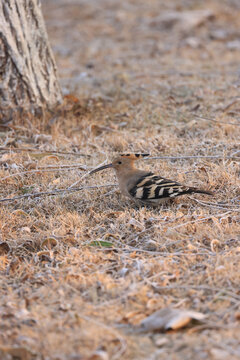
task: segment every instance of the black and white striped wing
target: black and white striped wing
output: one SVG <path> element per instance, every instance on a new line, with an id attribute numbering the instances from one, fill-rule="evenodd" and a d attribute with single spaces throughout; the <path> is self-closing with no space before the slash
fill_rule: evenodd
<path id="1" fill-rule="evenodd" d="M 130 195 L 137 200 L 146 201 L 154 201 L 164 199 L 171 198 L 191 192 L 190 188 L 168 179 L 163 178 L 153 174 L 154 173 L 148 173 L 138 180 L 134 186 L 129 190 Z"/>

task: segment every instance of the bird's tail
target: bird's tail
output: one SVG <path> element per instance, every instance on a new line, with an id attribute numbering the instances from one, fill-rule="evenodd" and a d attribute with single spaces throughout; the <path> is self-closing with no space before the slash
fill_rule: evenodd
<path id="1" fill-rule="evenodd" d="M 193 187 L 191 188 L 190 189 L 191 193 L 197 193 L 209 195 L 214 195 L 214 193 L 210 191 L 206 190 L 199 189 L 194 187 Z"/>

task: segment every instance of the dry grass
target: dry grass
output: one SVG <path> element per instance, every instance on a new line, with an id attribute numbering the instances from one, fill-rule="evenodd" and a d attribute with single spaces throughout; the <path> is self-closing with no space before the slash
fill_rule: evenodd
<path id="1" fill-rule="evenodd" d="M 239 146 L 239 52 L 230 49 L 228 43 L 235 40 L 240 11 L 233 2 L 207 2 L 216 17 L 188 34 L 170 29 L 160 30 L 150 23 L 160 10 L 176 9 L 175 2 L 152 2 L 132 1 L 110 2 L 102 1 L 59 3 L 48 1 L 44 8 L 49 33 L 57 59 L 62 83 L 74 94 L 65 98 L 63 105 L 52 115 L 46 114 L 44 121 L 16 120 L 9 130 L 1 133 L 1 147 L 24 148 L 28 151 L 1 151 L 1 199 L 37 192 L 50 192 L 55 189 L 67 189 L 80 180 L 76 186 L 85 188 L 79 192 L 20 199 L 0 204 L 1 240 L 7 244 L 0 245 L 1 313 L 0 351 L 3 360 L 16 351 L 21 359 L 77 360 L 81 359 L 238 359 L 240 355 L 239 342 L 240 269 L 239 224 L 239 163 L 237 159 Z M 173 204 L 157 209 L 137 208 L 128 200 L 124 199 L 115 187 L 93 188 L 87 187 L 116 183 L 113 172 L 107 171 L 91 176 L 84 176 L 87 170 L 123 151 L 150 152 L 152 156 L 177 156 L 178 160 L 155 159 L 141 162 L 139 166 L 191 185 L 214 190 L 215 196 L 211 199 L 199 196 L 178 198 Z M 148 315 L 166 306 L 193 309 L 209 315 L 204 325 L 164 334 L 143 334 L 136 331 L 138 324 Z M 201 3 L 187 1 L 180 10 L 199 9 Z M 224 40 L 214 39 L 213 32 L 220 29 L 227 31 Z M 184 159 L 182 155 L 199 156 L 219 156 L 223 159 L 198 158 Z M 194 113 L 217 121 L 200 120 Z"/>

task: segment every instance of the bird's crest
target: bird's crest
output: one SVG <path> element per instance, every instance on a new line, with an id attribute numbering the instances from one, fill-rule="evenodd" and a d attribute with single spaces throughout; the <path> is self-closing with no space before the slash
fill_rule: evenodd
<path id="1" fill-rule="evenodd" d="M 121 154 L 120 156 L 124 158 L 127 158 L 133 160 L 141 159 L 141 158 L 149 156 L 151 154 L 145 153 L 140 153 L 132 154 L 128 153 L 130 154 Z"/>

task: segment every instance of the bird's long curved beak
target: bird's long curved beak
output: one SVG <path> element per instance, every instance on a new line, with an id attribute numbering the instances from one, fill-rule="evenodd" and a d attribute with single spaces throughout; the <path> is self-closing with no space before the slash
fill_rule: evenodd
<path id="1" fill-rule="evenodd" d="M 89 174 L 92 174 L 97 172 L 108 168 L 112 168 L 113 166 L 113 165 L 111 162 L 110 164 L 104 165 L 98 168 L 92 170 L 92 172 L 91 170 Z"/>

